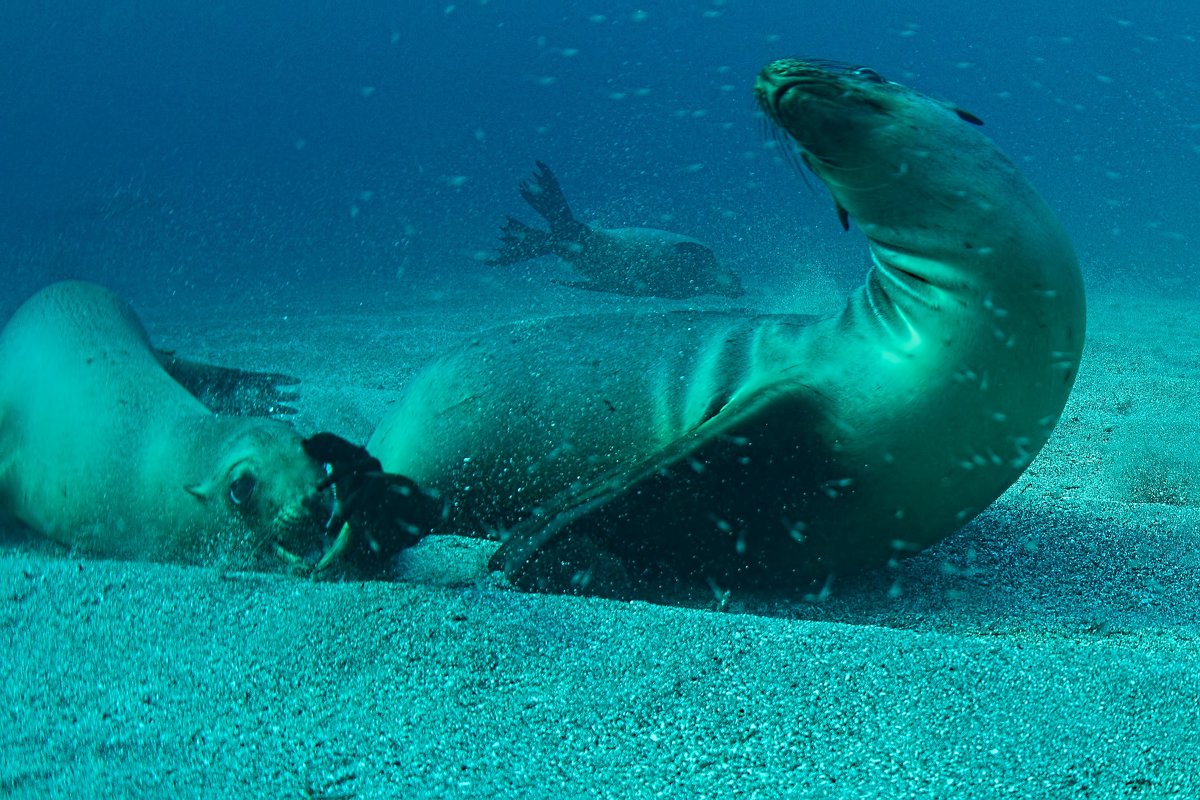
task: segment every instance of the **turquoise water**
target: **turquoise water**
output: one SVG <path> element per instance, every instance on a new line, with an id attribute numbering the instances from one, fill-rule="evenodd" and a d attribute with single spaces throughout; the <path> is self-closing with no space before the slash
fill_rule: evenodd
<path id="1" fill-rule="evenodd" d="M 867 64 L 886 76 L 971 110 L 987 122 L 986 131 L 1027 173 L 1065 220 L 1088 270 L 1174 286 L 1187 277 L 1196 216 L 1198 10 L 1180 1 L 1138 10 L 1118 2 L 990 2 L 985 4 L 732 2 L 642 3 L 384 2 L 226 5 L 192 0 L 170 4 L 13 1 L 0 11 L 0 90 L 5 158 L 0 165 L 0 245 L 11 275 L 7 305 L 55 277 L 89 277 L 141 292 L 301 281 L 309 284 L 479 271 L 475 256 L 491 248 L 504 214 L 520 210 L 514 187 L 541 158 L 557 171 L 583 219 L 608 225 L 660 225 L 702 237 L 746 275 L 769 279 L 780 258 L 830 248 L 858 276 L 858 241 L 839 234 L 823 191 L 807 191 L 766 152 L 750 90 L 755 72 L 769 60 L 798 54 Z"/>
<path id="2" fill-rule="evenodd" d="M 466 335 L 491 324 L 578 310 L 656 307 L 552 285 L 569 274 L 550 262 L 517 265 L 500 274 L 483 263 L 507 214 L 531 218 L 516 189 L 538 159 L 553 165 L 580 219 L 604 226 L 659 226 L 703 239 L 749 288 L 744 305 L 774 311 L 833 311 L 866 269 L 862 235 L 843 231 L 823 186 L 803 179 L 772 147 L 752 98 L 753 77 L 767 61 L 796 54 L 855 62 L 971 111 L 1062 217 L 1081 258 L 1091 306 L 1088 349 L 1067 414 L 1044 454 L 1004 498 L 957 536 L 899 568 L 841 583 L 823 602 L 736 596 L 700 610 L 516 594 L 488 573 L 477 543 L 443 543 L 411 556 L 394 584 L 325 584 L 170 565 L 118 564 L 49 548 L 6 521 L 0 546 L 0 629 L 4 635 L 0 794 L 19 796 L 351 796 L 1170 797 L 1196 792 L 1197 595 L 1200 458 L 1195 457 L 1200 379 L 1194 254 L 1200 158 L 1200 10 L 1179 0 L 1146 9 L 1113 2 L 1034 3 L 578 2 L 145 3 L 13 0 L 0 8 L 0 319 L 46 283 L 73 277 L 110 285 L 136 307 L 157 343 L 208 359 L 301 376 L 305 402 L 296 425 L 365 439 L 413 370 Z"/>

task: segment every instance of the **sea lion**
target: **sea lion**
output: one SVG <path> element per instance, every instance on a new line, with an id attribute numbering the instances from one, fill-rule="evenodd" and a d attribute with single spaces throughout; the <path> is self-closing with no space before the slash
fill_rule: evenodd
<path id="1" fill-rule="evenodd" d="M 683 299 L 707 293 L 735 298 L 744 294 L 739 276 L 721 265 L 711 249 L 696 239 L 672 232 L 650 228 L 603 229 L 586 225 L 575 218 L 557 179 L 548 166 L 539 160 L 531 182 L 523 182 L 520 187 L 522 198 L 549 223 L 549 231 L 537 230 L 510 216 L 502 228 L 500 250 L 486 262 L 493 265 L 508 265 L 548 255 L 556 255 L 569 263 L 588 280 L 576 282 L 559 282 L 571 287 L 625 295 Z"/>
<path id="2" fill-rule="evenodd" d="M 92 284 L 70 281 L 51 285 L 23 303 L 0 333 L 0 507 L 35 531 L 64 544 L 109 557 L 252 565 L 275 548 L 298 553 L 318 546 L 330 502 L 317 487 L 327 476 L 321 462 L 305 454 L 299 434 L 287 423 L 265 417 L 216 415 L 164 370 L 165 363 L 198 381 L 201 366 L 152 349 L 145 330 L 129 306 L 112 292 Z M 229 371 L 241 385 L 256 386 L 245 374 Z"/>
<path id="3" fill-rule="evenodd" d="M 657 598 L 674 585 L 822 587 L 835 576 L 914 553 L 955 531 L 995 500 L 1033 460 L 1056 425 L 1076 376 L 1085 336 L 1085 306 L 1080 269 L 1064 228 L 1019 170 L 980 132 L 974 116 L 859 67 L 786 59 L 765 66 L 756 83 L 758 103 L 799 149 L 800 159 L 826 185 L 842 220 L 854 220 L 866 236 L 872 266 L 865 282 L 831 318 L 695 313 L 585 316 L 517 324 L 480 337 L 421 371 L 366 446 L 385 467 L 441 491 L 451 504 L 450 527 L 497 531 L 505 541 L 492 562 L 522 588 Z"/>

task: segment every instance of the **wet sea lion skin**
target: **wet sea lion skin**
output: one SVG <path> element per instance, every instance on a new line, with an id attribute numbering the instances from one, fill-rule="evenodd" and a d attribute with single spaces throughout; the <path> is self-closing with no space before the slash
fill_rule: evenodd
<path id="1" fill-rule="evenodd" d="M 765 67 L 755 88 L 763 108 L 797 146 L 802 160 L 828 188 L 839 214 L 866 233 L 872 269 L 841 313 L 828 318 L 702 313 L 596 315 L 521 323 L 486 333 L 424 369 L 367 445 L 385 467 L 438 490 L 451 505 L 450 528 L 491 533 L 505 540 L 493 563 L 524 589 L 654 597 L 675 581 L 731 587 L 773 585 L 796 591 L 918 551 L 955 531 L 997 498 L 1032 461 L 1056 425 L 1075 378 L 1086 332 L 1082 277 L 1071 245 L 1059 221 L 1013 164 L 979 130 L 974 116 L 863 69 L 789 59 Z"/>

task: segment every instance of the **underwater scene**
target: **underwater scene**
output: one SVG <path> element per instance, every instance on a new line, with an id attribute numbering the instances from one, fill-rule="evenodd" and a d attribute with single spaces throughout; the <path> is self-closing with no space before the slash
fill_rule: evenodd
<path id="1" fill-rule="evenodd" d="M 0 18 L 0 797 L 561 798 L 1167 798 L 1200 796 L 1200 281 L 1191 247 L 1200 243 L 1200 8 L 1191 3 L 730 0 L 164 2 L 7 0 Z"/>

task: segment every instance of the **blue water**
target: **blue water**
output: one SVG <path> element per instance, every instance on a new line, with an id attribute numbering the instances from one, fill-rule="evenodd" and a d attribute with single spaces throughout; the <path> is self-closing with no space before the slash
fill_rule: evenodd
<path id="1" fill-rule="evenodd" d="M 1174 291 L 1190 272 L 1200 197 L 1200 6 L 1179 0 L 1147 6 L 1119 2 L 1006 0 L 988 3 L 724 1 L 464 2 L 116 2 L 8 0 L 0 8 L 0 255 L 7 263 L 3 311 L 49 280 L 70 276 L 105 281 L 128 293 L 262 285 L 300 292 L 328 281 L 444 280 L 484 270 L 477 257 L 491 246 L 503 214 L 523 212 L 515 186 L 539 158 L 554 166 L 582 218 L 610 225 L 655 225 L 701 236 L 752 282 L 771 280 L 777 251 L 802 258 L 810 246 L 838 254 L 858 272 L 862 242 L 841 232 L 822 189 L 811 190 L 767 150 L 750 91 L 758 68 L 777 57 L 804 55 L 852 61 L 971 110 L 1062 214 L 1092 279 L 1128 280 Z"/>

